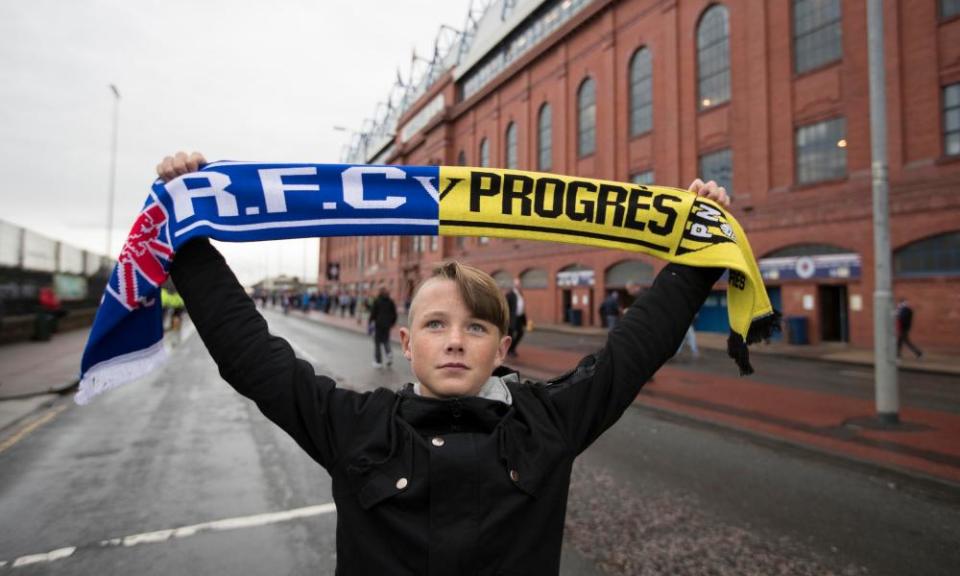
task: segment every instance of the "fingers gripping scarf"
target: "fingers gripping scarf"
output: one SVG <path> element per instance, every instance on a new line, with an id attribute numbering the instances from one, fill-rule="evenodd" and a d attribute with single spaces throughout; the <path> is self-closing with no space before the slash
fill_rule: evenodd
<path id="1" fill-rule="evenodd" d="M 164 359 L 160 289 L 177 248 L 196 236 L 236 242 L 326 236 L 399 235 L 486 236 L 561 242 L 641 252 L 691 266 L 728 268 L 728 300 L 731 331 L 727 349 L 744 375 L 752 372 L 746 346 L 768 336 L 777 323 L 749 244 L 741 226 L 718 204 L 678 189 L 492 168 L 289 164 L 216 162 L 166 183 L 156 180 L 119 256 L 96 316 L 83 357 L 77 403 L 85 403 L 98 393 L 146 374 Z"/>

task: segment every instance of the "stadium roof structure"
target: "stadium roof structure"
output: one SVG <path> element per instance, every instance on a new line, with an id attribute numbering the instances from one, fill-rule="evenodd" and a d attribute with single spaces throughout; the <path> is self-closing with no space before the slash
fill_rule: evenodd
<path id="1" fill-rule="evenodd" d="M 430 58 L 422 57 L 413 52 L 406 77 L 399 69 L 386 100 L 378 103 L 372 117 L 366 119 L 344 150 L 342 161 L 355 164 L 384 162 L 390 155 L 399 135 L 399 121 L 439 79 L 451 71 L 453 80 L 461 84 L 460 97 L 464 99 L 475 93 L 501 73 L 505 68 L 588 4 L 592 0 L 472 0 L 461 30 L 444 25 L 438 31 Z"/>

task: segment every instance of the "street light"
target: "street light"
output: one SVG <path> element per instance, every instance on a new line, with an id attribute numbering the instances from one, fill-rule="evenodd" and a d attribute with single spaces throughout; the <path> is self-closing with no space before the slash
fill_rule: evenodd
<path id="1" fill-rule="evenodd" d="M 875 402 L 878 419 L 885 424 L 899 424 L 899 392 L 895 350 L 890 242 L 888 166 L 886 136 L 886 107 L 884 53 L 884 17 L 882 0 L 867 0 L 871 155 L 874 247 L 874 353 L 875 375 Z"/>
<path id="2" fill-rule="evenodd" d="M 112 138 L 111 151 L 111 162 L 109 183 L 108 204 L 107 230 L 106 243 L 106 256 L 110 257 L 113 253 L 111 249 L 114 205 L 117 157 L 118 127 L 118 115 L 120 96 L 118 89 L 114 84 L 110 84 L 109 87 L 114 97 Z"/>

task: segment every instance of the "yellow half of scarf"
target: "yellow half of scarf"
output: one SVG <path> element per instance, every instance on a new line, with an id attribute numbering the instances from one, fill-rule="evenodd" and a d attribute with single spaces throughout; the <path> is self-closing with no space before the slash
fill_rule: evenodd
<path id="1" fill-rule="evenodd" d="M 440 170 L 439 234 L 446 236 L 487 236 L 569 243 L 641 252 L 669 261 L 692 266 L 725 268 L 729 270 L 727 289 L 728 314 L 732 333 L 728 348 L 743 373 L 751 373 L 744 343 L 752 343 L 768 336 L 777 321 L 746 235 L 738 222 L 721 205 L 681 189 L 513 170 L 443 166 Z"/>

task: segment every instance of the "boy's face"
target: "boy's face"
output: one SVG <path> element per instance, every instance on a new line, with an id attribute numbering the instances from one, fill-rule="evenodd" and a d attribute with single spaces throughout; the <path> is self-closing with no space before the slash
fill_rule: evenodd
<path id="1" fill-rule="evenodd" d="M 423 395 L 433 397 L 475 396 L 505 357 L 511 337 L 501 335 L 498 327 L 487 321 L 476 318 L 463 302 L 455 282 L 448 279 L 433 278 L 422 285 L 413 303 L 408 328 L 401 328 L 400 333 L 404 356 L 411 362 L 412 371 L 420 383 Z"/>

